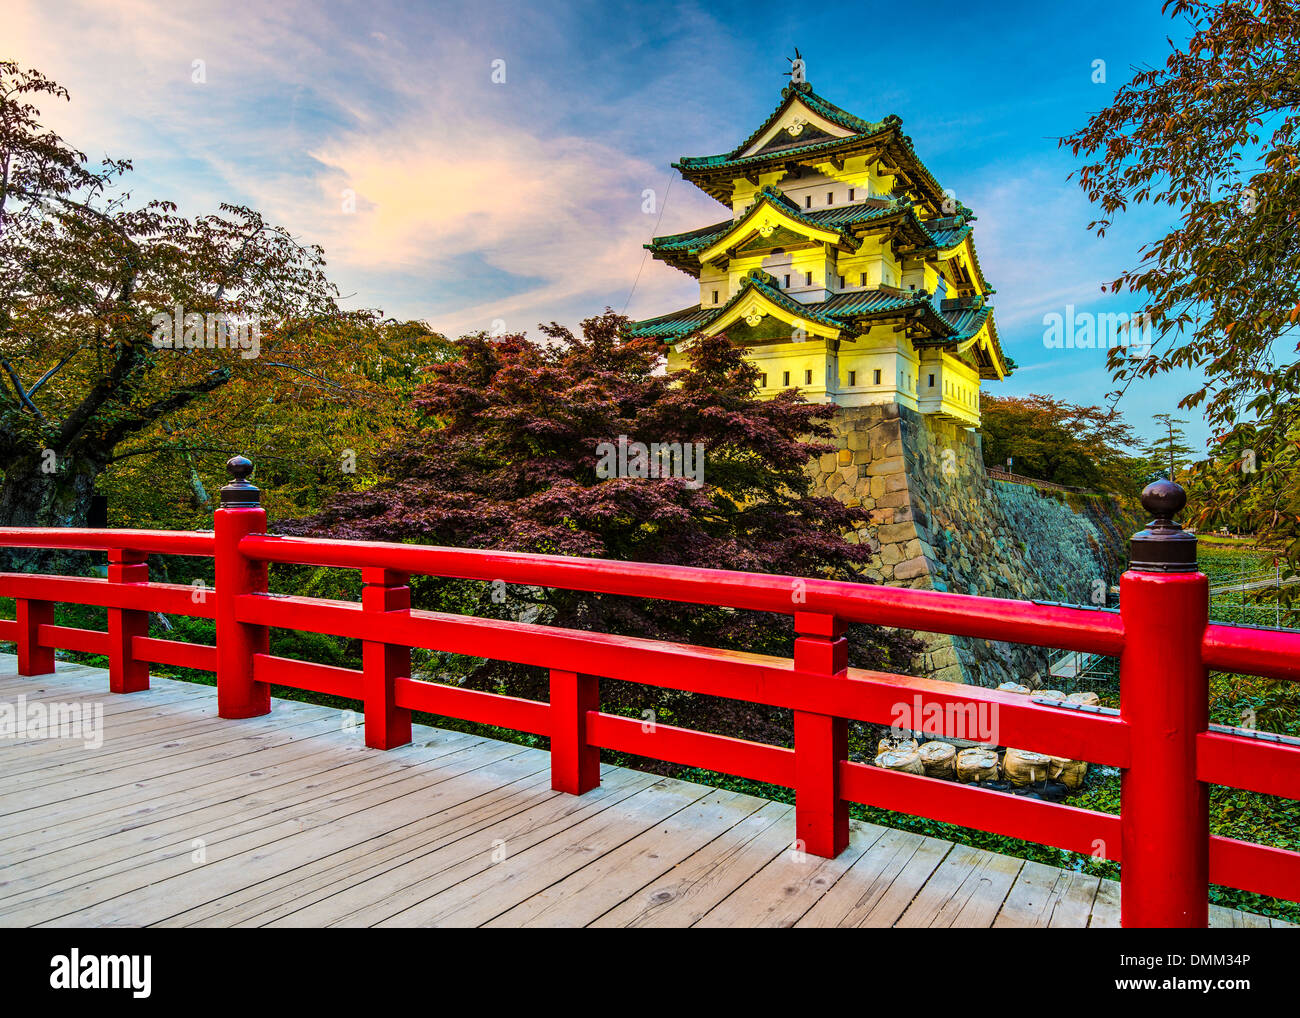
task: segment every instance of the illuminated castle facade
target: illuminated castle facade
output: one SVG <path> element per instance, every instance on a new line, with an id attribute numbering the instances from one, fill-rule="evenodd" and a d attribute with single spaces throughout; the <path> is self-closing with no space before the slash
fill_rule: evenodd
<path id="1" fill-rule="evenodd" d="M 683 177 L 730 209 L 728 218 L 686 233 L 656 238 L 647 246 L 654 256 L 699 280 L 699 303 L 628 327 L 629 334 L 661 338 L 669 347 L 668 370 L 683 366 L 693 338 L 722 332 L 742 346 L 760 373 L 761 394 L 771 396 L 794 386 L 810 400 L 855 407 L 892 403 L 966 427 L 978 426 L 980 381 L 1002 379 L 1008 372 L 994 325 L 989 286 L 980 268 L 972 237 L 973 214 L 940 185 L 919 160 L 896 115 L 872 124 L 822 99 L 796 74 L 772 114 L 741 145 L 722 155 L 683 158 L 674 165 Z"/>

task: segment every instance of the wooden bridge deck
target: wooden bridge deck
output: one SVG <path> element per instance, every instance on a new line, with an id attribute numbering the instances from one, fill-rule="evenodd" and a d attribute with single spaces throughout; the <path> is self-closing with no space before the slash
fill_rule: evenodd
<path id="1" fill-rule="evenodd" d="M 214 688 L 159 678 L 148 692 L 113 697 L 103 670 L 60 662 L 55 676 L 19 678 L 11 655 L 0 655 L 0 703 L 103 705 L 103 746 L 89 749 L 80 740 L 0 739 L 0 925 L 7 926 L 974 926 L 1117 926 L 1117 883 L 874 825 L 854 823 L 850 848 L 833 862 L 792 853 L 792 806 L 605 765 L 600 788 L 579 797 L 552 792 L 546 751 L 420 726 L 412 745 L 389 752 L 366 750 L 339 710 L 277 699 L 270 716 L 234 722 L 217 718 Z M 1285 923 L 1212 907 L 1212 925 L 1266 927 Z"/>

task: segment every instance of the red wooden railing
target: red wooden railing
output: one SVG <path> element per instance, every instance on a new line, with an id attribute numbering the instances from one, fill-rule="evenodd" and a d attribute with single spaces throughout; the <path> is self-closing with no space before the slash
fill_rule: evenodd
<path id="1" fill-rule="evenodd" d="M 269 536 L 245 460 L 237 458 L 211 533 L 0 527 L 0 546 L 107 550 L 108 579 L 0 573 L 0 595 L 17 599 L 16 620 L 0 622 L 0 640 L 15 641 L 21 676 L 53 672 L 56 647 L 108 655 L 113 692 L 147 689 L 151 663 L 215 671 L 220 717 L 240 718 L 269 713 L 271 683 L 363 701 L 366 745 L 386 750 L 410 741 L 413 710 L 549 736 L 554 788 L 578 795 L 596 786 L 602 748 L 792 787 L 796 797 L 796 843 L 815 855 L 835 856 L 848 844 L 848 804 L 857 801 L 1121 862 L 1122 922 L 1128 926 L 1206 926 L 1209 882 L 1300 901 L 1300 853 L 1209 835 L 1207 793 L 1210 783 L 1300 799 L 1300 747 L 1268 735 L 1207 724 L 1207 668 L 1300 681 L 1300 633 L 1207 624 L 1208 582 L 1194 567 L 1195 542 L 1167 520 L 1134 537 L 1135 566 L 1122 576 L 1120 612 L 813 579 L 543 555 Z M 796 634 L 792 659 L 411 609 L 407 579 L 413 574 L 544 586 L 793 615 Z M 1046 646 L 1120 657 L 1120 711 L 1055 704 L 1000 691 L 847 667 L 845 627 L 854 622 Z M 871 766 L 846 759 L 847 722 L 897 723 L 901 710 L 913 710 L 911 728 L 932 736 L 964 737 L 963 721 L 980 711 L 996 725 L 995 743 L 1124 768 L 1119 816 Z M 600 711 L 599 676 L 776 706 L 793 711 L 793 749 L 642 721 Z M 412 680 L 408 661 L 415 646 L 549 668 L 550 701 L 541 702 Z M 266 579 L 270 562 L 360 569 L 364 586 L 360 603 L 270 594 Z M 270 626 L 361 639 L 364 664 L 359 671 L 273 656 L 267 650 Z M 147 580 L 148 553 L 215 557 L 215 586 L 212 590 Z M 215 647 L 148 637 L 148 611 L 215 620 Z M 107 632 L 55 626 L 52 607 L 59 601 L 107 608 Z M 1161 542 L 1174 535 L 1190 540 L 1191 566 L 1177 563 L 1187 544 Z"/>

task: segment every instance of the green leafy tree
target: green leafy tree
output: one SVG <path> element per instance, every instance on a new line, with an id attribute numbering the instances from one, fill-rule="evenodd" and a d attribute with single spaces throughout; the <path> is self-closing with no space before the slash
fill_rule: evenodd
<path id="1" fill-rule="evenodd" d="M 1234 442 L 1239 428 L 1259 452 L 1282 452 L 1300 421 L 1300 361 L 1296 356 L 1297 320 L 1300 316 L 1300 246 L 1294 242 L 1300 213 L 1300 8 L 1293 0 L 1169 0 L 1163 9 L 1188 30 L 1163 64 L 1138 70 L 1105 108 L 1061 144 L 1085 159 L 1076 178 L 1101 213 L 1092 226 L 1103 236 L 1117 216 L 1142 204 L 1167 209 L 1177 218 L 1172 230 L 1142 248 L 1139 262 L 1111 283 L 1112 292 L 1129 292 L 1142 301 L 1156 342 L 1149 358 L 1129 359 L 1112 350 L 1111 367 L 1122 391 L 1136 380 L 1180 368 L 1204 374 L 1205 382 L 1184 395 L 1178 406 L 1200 409 L 1219 440 Z M 1250 515 L 1265 538 L 1287 541 L 1292 564 L 1300 563 L 1300 521 L 1287 495 L 1300 486 L 1293 456 L 1258 460 L 1259 508 Z M 1222 483 L 1205 484 L 1200 522 L 1211 522 L 1228 508 L 1220 499 L 1238 491 L 1231 458 L 1212 460 L 1209 469 L 1223 471 Z"/>
<path id="2" fill-rule="evenodd" d="M 6 61 L 0 64 L 0 472 L 0 525 L 84 525 L 98 481 L 126 446 L 150 434 L 156 442 L 170 427 L 176 443 L 198 444 L 182 434 L 216 392 L 240 380 L 246 400 L 274 398 L 272 389 L 306 379 L 340 388 L 367 388 L 347 367 L 365 359 L 357 350 L 340 351 L 339 338 L 375 334 L 374 314 L 341 312 L 319 248 L 305 245 L 249 208 L 223 204 L 219 213 L 186 219 L 168 201 L 135 202 L 123 186 L 129 162 L 109 159 L 96 166 L 40 122 L 37 100 L 68 99 L 67 91 L 38 72 Z M 14 552 L 9 557 L 19 568 L 35 568 L 52 556 Z"/>
<path id="3" fill-rule="evenodd" d="M 1027 397 L 999 397 L 981 393 L 981 432 L 985 465 L 1004 469 L 1009 458 L 1015 473 L 1064 485 L 1105 491 L 1129 501 L 1140 491 L 1141 461 L 1126 450 L 1136 442 L 1132 430 L 1118 413 L 1095 406 L 1078 406 L 1048 395 L 1033 394 Z"/>
<path id="4" fill-rule="evenodd" d="M 1161 476 L 1171 480 L 1185 481 L 1192 465 L 1201 455 L 1187 443 L 1183 427 L 1187 421 L 1165 413 L 1152 415 L 1156 428 L 1154 437 L 1143 444 L 1143 451 L 1154 470 Z"/>

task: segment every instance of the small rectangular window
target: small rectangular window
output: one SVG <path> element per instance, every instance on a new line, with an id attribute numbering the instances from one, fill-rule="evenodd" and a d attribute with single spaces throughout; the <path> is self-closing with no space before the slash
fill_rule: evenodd
<path id="1" fill-rule="evenodd" d="M 838 278 L 838 284 L 840 289 L 845 289 L 845 278 L 842 274 Z"/>
<path id="2" fill-rule="evenodd" d="M 783 386 L 788 387 L 790 384 L 790 372 L 786 370 L 783 374 Z"/>
<path id="3" fill-rule="evenodd" d="M 760 388 L 768 388 L 768 377 L 767 373 L 760 373 Z"/>
<path id="4" fill-rule="evenodd" d="M 813 275 L 811 271 L 805 273 L 806 277 L 806 281 L 805 285 L 812 285 L 813 278 L 812 280 Z"/>
<path id="5" fill-rule="evenodd" d="M 860 274 L 860 281 L 859 285 L 865 287 L 867 284 L 867 277 L 865 272 Z"/>
<path id="6" fill-rule="evenodd" d="M 812 374 L 813 374 L 811 370 L 805 370 L 805 384 L 812 384 Z"/>
<path id="7" fill-rule="evenodd" d="M 881 370 L 877 369 L 874 372 L 874 384 L 878 385 L 881 384 Z"/>
<path id="8" fill-rule="evenodd" d="M 848 386 L 856 386 L 856 371 L 848 371 Z"/>
<path id="9" fill-rule="evenodd" d="M 833 205 L 833 192 L 827 192 L 827 205 Z"/>
<path id="10" fill-rule="evenodd" d="M 935 385 L 935 378 L 934 374 L 930 374 L 928 384 L 932 389 Z"/>
<path id="11" fill-rule="evenodd" d="M 719 300 L 719 290 L 712 290 L 712 303 L 717 304 Z"/>
<path id="12" fill-rule="evenodd" d="M 851 202 L 855 200 L 855 188 L 850 188 L 848 192 L 848 201 Z"/>
<path id="13" fill-rule="evenodd" d="M 811 208 L 811 195 L 807 195 L 805 199 L 805 208 Z"/>
<path id="14" fill-rule="evenodd" d="M 784 287 L 788 289 L 790 287 L 791 283 L 790 284 L 791 277 L 788 273 L 784 277 Z"/>

